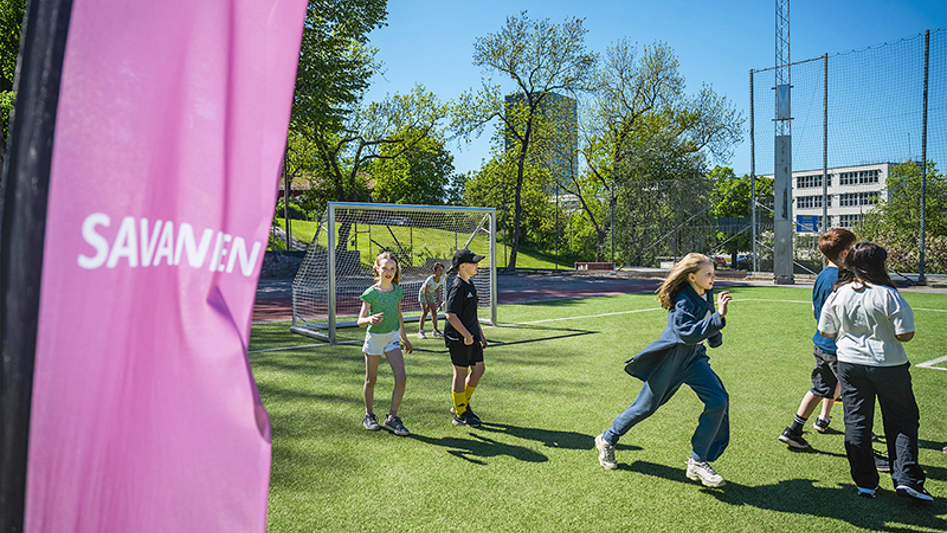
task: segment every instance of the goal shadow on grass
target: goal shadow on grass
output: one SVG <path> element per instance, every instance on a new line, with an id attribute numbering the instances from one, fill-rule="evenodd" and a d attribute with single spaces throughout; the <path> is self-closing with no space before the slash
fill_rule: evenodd
<path id="1" fill-rule="evenodd" d="M 725 486 L 713 489 L 700 486 L 697 482 L 685 478 L 683 460 L 680 468 L 642 461 L 636 461 L 630 465 L 619 464 L 621 470 L 639 473 L 696 486 L 722 503 L 735 506 L 752 506 L 760 509 L 796 515 L 807 515 L 844 521 L 856 527 L 873 531 L 894 532 L 917 531 L 920 527 L 947 532 L 947 520 L 937 517 L 947 512 L 947 500 L 938 497 L 934 502 L 925 504 L 898 497 L 888 484 L 880 489 L 875 501 L 857 497 L 854 484 L 846 484 L 833 487 L 819 487 L 816 480 L 799 478 L 782 480 L 774 484 L 755 486 L 745 485 L 728 480 Z M 887 480 L 882 475 L 882 485 Z"/>
<path id="2" fill-rule="evenodd" d="M 413 434 L 410 438 L 435 446 L 447 448 L 447 453 L 474 464 L 483 465 L 488 463 L 482 459 L 503 456 L 508 456 L 526 462 L 545 462 L 549 460 L 547 456 L 525 447 L 503 443 L 470 431 L 468 435 L 472 438 L 448 437 L 436 438 L 428 437 L 418 434 Z"/>

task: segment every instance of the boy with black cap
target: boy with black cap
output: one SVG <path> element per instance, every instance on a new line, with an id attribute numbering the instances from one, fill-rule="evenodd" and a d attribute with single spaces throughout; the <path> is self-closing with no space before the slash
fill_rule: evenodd
<path id="1" fill-rule="evenodd" d="M 479 323 L 477 315 L 478 298 L 476 288 L 469 278 L 477 273 L 478 264 L 485 256 L 475 254 L 465 247 L 454 254 L 450 271 L 457 271 L 448 291 L 445 306 L 447 324 L 444 330 L 445 343 L 449 350 L 453 368 L 452 396 L 454 417 L 453 424 L 476 428 L 482 424 L 480 420 L 469 407 L 470 398 L 478 384 L 485 371 L 483 350 L 488 344 Z"/>

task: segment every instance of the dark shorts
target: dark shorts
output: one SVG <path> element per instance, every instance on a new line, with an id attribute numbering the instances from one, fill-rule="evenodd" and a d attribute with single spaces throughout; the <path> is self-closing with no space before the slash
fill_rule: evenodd
<path id="1" fill-rule="evenodd" d="M 811 374 L 811 378 L 812 386 L 810 390 L 814 395 L 824 398 L 834 399 L 835 390 L 838 383 L 838 365 L 837 356 L 826 352 L 814 345 L 813 348 L 813 353 L 816 363 Z"/>
<path id="2" fill-rule="evenodd" d="M 475 336 L 474 342 L 470 345 L 466 345 L 462 342 L 448 342 L 447 346 L 449 350 L 452 364 L 456 366 L 466 367 L 471 366 L 484 361 L 483 346 Z"/>

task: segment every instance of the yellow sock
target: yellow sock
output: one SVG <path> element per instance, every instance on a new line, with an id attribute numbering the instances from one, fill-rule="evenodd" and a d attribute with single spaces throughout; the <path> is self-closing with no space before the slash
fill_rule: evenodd
<path id="1" fill-rule="evenodd" d="M 460 416 L 466 411 L 467 407 L 467 400 L 465 392 L 452 392 L 452 396 L 454 404 L 455 410 L 455 416 Z"/>
<path id="2" fill-rule="evenodd" d="M 471 387 L 470 385 L 466 384 L 465 385 L 465 395 L 467 403 L 469 404 L 470 399 L 472 395 L 476 389 L 476 387 Z"/>

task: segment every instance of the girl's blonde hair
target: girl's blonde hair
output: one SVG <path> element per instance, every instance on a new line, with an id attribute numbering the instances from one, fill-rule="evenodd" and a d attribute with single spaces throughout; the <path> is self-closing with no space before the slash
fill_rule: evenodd
<path id="1" fill-rule="evenodd" d="M 688 282 L 688 278 L 689 274 L 698 272 L 705 263 L 714 264 L 708 256 L 697 253 L 690 253 L 683 258 L 672 267 L 668 275 L 657 291 L 657 298 L 660 302 L 662 307 L 669 310 L 674 306 L 675 299 L 684 284 Z"/>
<path id="2" fill-rule="evenodd" d="M 376 257 L 373 266 L 374 278 L 377 282 L 381 280 L 380 262 L 386 259 L 394 261 L 396 267 L 395 274 L 392 280 L 393 285 L 400 285 L 400 277 L 401 273 L 400 264 L 395 255 L 390 252 L 383 252 Z"/>

